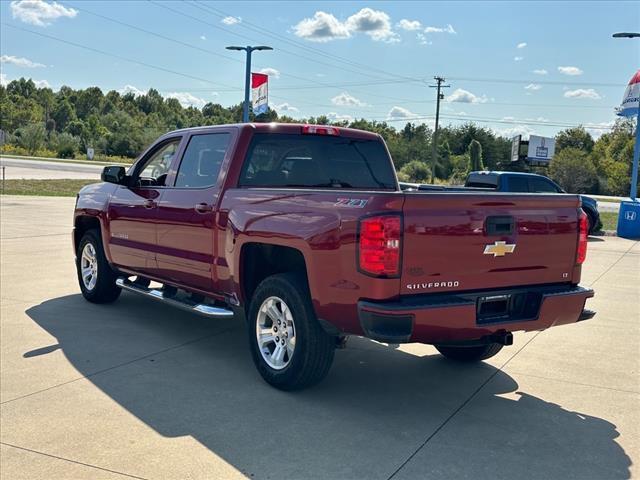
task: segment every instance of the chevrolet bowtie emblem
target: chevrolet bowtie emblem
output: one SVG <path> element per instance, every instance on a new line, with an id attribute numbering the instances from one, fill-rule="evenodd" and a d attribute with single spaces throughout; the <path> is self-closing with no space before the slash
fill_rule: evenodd
<path id="1" fill-rule="evenodd" d="M 486 245 L 484 250 L 484 254 L 493 254 L 494 258 L 500 256 L 500 257 L 504 256 L 508 253 L 513 253 L 517 244 L 508 244 L 504 241 L 496 241 L 495 243 L 490 245 Z"/>

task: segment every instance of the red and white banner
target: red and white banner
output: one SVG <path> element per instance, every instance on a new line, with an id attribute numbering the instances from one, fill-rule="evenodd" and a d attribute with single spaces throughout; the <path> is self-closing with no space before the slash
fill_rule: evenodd
<path id="1" fill-rule="evenodd" d="M 639 69 L 631 79 L 626 90 L 620 107 L 617 113 L 618 115 L 627 117 L 639 115 L 640 101 L 640 71 Z"/>
<path id="2" fill-rule="evenodd" d="M 267 112 L 268 108 L 268 75 L 260 73 L 252 73 L 251 85 L 252 89 L 252 106 L 254 115 L 258 115 Z"/>

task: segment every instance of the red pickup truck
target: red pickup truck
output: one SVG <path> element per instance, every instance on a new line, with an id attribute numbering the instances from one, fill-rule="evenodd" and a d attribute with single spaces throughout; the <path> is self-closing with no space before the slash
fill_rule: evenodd
<path id="1" fill-rule="evenodd" d="M 359 335 L 387 343 L 418 342 L 432 344 L 446 357 L 464 362 L 487 359 L 512 342 L 512 332 L 538 330 L 591 318 L 596 313 L 583 307 L 594 291 L 578 286 L 587 247 L 587 223 L 577 195 L 476 192 L 401 192 L 387 147 L 379 135 L 352 129 L 313 125 L 241 124 L 175 130 L 159 138 L 127 171 L 121 166 L 104 167 L 102 182 L 84 187 L 78 194 L 75 211 L 73 238 L 80 289 L 88 301 L 99 303 L 115 301 L 123 289 L 214 318 L 237 317 L 247 321 L 252 358 L 265 381 L 284 390 L 300 389 L 318 382 L 329 372 L 336 346 L 343 346 L 347 335 Z"/>

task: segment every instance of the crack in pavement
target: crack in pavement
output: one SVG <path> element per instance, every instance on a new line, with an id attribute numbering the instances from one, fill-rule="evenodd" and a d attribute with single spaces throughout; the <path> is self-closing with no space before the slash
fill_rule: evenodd
<path id="1" fill-rule="evenodd" d="M 12 444 L 3 442 L 0 442 L 0 445 L 2 445 L 13 448 L 48 457 L 95 469 L 123 476 L 140 480 L 147 480 L 146 478 L 102 467 L 55 455 Z"/>

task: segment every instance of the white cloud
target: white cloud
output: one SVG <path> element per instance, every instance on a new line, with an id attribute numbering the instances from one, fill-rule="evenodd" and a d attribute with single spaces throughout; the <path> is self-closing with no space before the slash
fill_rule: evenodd
<path id="1" fill-rule="evenodd" d="M 6 74 L 2 73 L 0 73 L 0 85 L 5 86 L 9 83 L 9 80 L 7 78 Z"/>
<path id="2" fill-rule="evenodd" d="M 549 72 L 545 69 L 537 69 L 533 70 L 533 73 L 539 75 L 547 75 L 548 73 Z"/>
<path id="3" fill-rule="evenodd" d="M 488 100 L 486 95 L 478 96 L 466 90 L 462 89 L 456 89 L 453 93 L 445 98 L 447 102 L 470 103 L 486 103 Z"/>
<path id="4" fill-rule="evenodd" d="M 305 18 L 293 27 L 295 35 L 310 41 L 321 42 L 326 42 L 338 39 L 347 39 L 357 32 L 366 34 L 375 41 L 382 41 L 390 43 L 399 41 L 398 35 L 393 31 L 389 15 L 383 11 L 364 8 L 350 16 L 343 22 L 330 13 L 317 10 L 312 18 Z"/>
<path id="5" fill-rule="evenodd" d="M 417 37 L 421 45 L 432 45 L 433 43 L 432 41 L 428 40 L 426 35 L 422 33 L 417 33 Z"/>
<path id="6" fill-rule="evenodd" d="M 45 80 L 33 80 L 36 87 L 39 88 L 50 88 L 50 84 Z"/>
<path id="7" fill-rule="evenodd" d="M 30 68 L 43 68 L 47 66 L 43 64 L 35 62 L 23 57 L 19 57 L 7 55 L 2 55 L 0 58 L 0 63 L 4 63 L 11 64 L 15 65 L 19 67 Z"/>
<path id="8" fill-rule="evenodd" d="M 517 44 L 516 48 L 521 49 L 525 48 L 527 45 L 527 43 L 526 42 L 522 42 Z"/>
<path id="9" fill-rule="evenodd" d="M 358 106 L 362 107 L 364 106 L 368 106 L 368 104 L 358 99 L 346 92 L 342 92 L 342 93 L 332 98 L 331 101 L 334 105 L 343 106 Z"/>
<path id="10" fill-rule="evenodd" d="M 424 32 L 427 33 L 442 33 L 455 34 L 457 33 L 454 29 L 451 24 L 449 24 L 445 27 L 439 27 L 429 26 L 425 28 Z"/>
<path id="11" fill-rule="evenodd" d="M 564 96 L 566 98 L 582 98 L 593 99 L 597 100 L 602 98 L 600 94 L 595 90 L 590 88 L 588 89 L 583 89 L 569 90 L 565 91 Z"/>
<path id="12" fill-rule="evenodd" d="M 390 110 L 387 115 L 387 120 L 398 119 L 411 119 L 416 117 L 417 115 L 409 110 L 405 108 L 397 106 L 393 106 Z"/>
<path id="13" fill-rule="evenodd" d="M 355 14 L 350 16 L 345 23 L 346 26 L 349 31 L 366 33 L 371 38 L 376 41 L 381 41 L 392 42 L 399 41 L 397 34 L 393 32 L 389 15 L 385 12 L 368 8 L 364 8 Z"/>
<path id="14" fill-rule="evenodd" d="M 332 122 L 340 122 L 344 121 L 349 122 L 353 121 L 353 117 L 349 115 L 341 114 L 339 114 L 335 112 L 330 112 L 326 114 L 327 118 Z"/>
<path id="15" fill-rule="evenodd" d="M 227 25 L 234 25 L 240 23 L 242 21 L 241 17 L 227 16 L 220 21 L 224 24 Z"/>
<path id="16" fill-rule="evenodd" d="M 414 20 L 402 19 L 398 22 L 397 26 L 403 30 L 412 31 L 418 30 L 422 28 L 421 22 L 417 20 Z"/>
<path id="17" fill-rule="evenodd" d="M 597 139 L 604 134 L 610 132 L 616 121 L 613 120 L 609 122 L 603 122 L 595 124 L 590 124 L 587 126 L 585 126 L 585 130 L 591 134 L 595 139 Z"/>
<path id="18" fill-rule="evenodd" d="M 145 95 L 146 91 L 138 89 L 138 88 L 132 85 L 126 84 L 123 88 L 118 90 L 118 91 L 121 95 L 125 95 L 129 93 L 133 93 L 135 95 L 133 96 L 138 96 Z"/>
<path id="19" fill-rule="evenodd" d="M 172 92 L 168 94 L 167 93 L 166 98 L 174 98 L 178 100 L 183 107 L 188 107 L 192 106 L 197 108 L 201 108 L 206 105 L 207 101 L 201 98 L 195 96 L 188 92 Z"/>
<path id="20" fill-rule="evenodd" d="M 327 42 L 332 40 L 349 38 L 351 34 L 349 30 L 345 24 L 341 22 L 332 14 L 317 10 L 312 18 L 305 18 L 293 27 L 295 35 L 306 40 L 318 42 Z"/>
<path id="21" fill-rule="evenodd" d="M 47 26 L 57 19 L 62 17 L 73 18 L 78 14 L 78 11 L 72 8 L 68 8 L 54 1 L 50 3 L 43 0 L 13 0 L 10 5 L 13 18 L 19 19 L 23 22 L 38 26 Z"/>
<path id="22" fill-rule="evenodd" d="M 265 67 L 267 68 L 263 68 L 258 72 L 260 73 L 268 75 L 268 76 L 277 79 L 281 78 L 280 77 L 280 73 L 277 69 L 269 67 Z"/>
<path id="23" fill-rule="evenodd" d="M 524 87 L 525 90 L 532 91 L 537 91 L 542 89 L 542 85 L 537 84 L 533 83 L 531 83 Z"/>
<path id="24" fill-rule="evenodd" d="M 511 138 L 517 135 L 523 135 L 523 140 L 527 138 L 532 134 L 536 134 L 536 130 L 530 126 L 526 125 L 515 125 L 511 127 L 501 128 L 491 128 L 497 135 L 508 138 Z"/>
<path id="25" fill-rule="evenodd" d="M 201 35 L 199 38 L 204 41 L 208 39 L 206 37 L 205 35 Z"/>
<path id="26" fill-rule="evenodd" d="M 515 56 L 514 59 L 514 61 L 518 62 L 523 60 L 525 58 L 521 56 Z"/>
<path id="27" fill-rule="evenodd" d="M 574 76 L 582 75 L 584 71 L 577 67 L 573 66 L 560 66 L 558 67 L 557 67 L 559 72 L 565 75 Z"/>
<path id="28" fill-rule="evenodd" d="M 284 112 L 290 112 L 294 113 L 299 111 L 298 107 L 293 106 L 286 102 L 281 104 L 273 106 L 275 110 L 279 113 Z"/>

